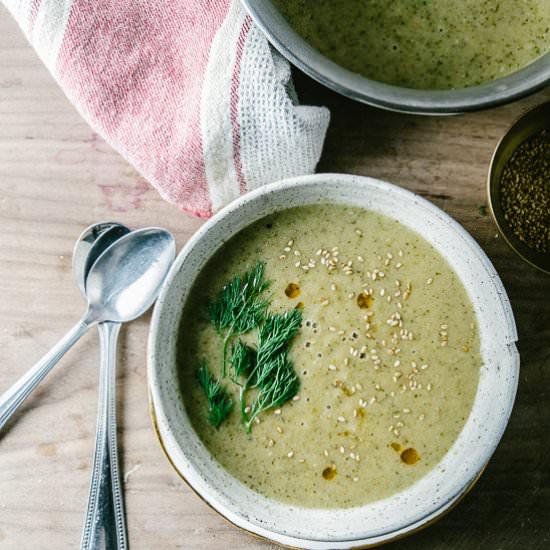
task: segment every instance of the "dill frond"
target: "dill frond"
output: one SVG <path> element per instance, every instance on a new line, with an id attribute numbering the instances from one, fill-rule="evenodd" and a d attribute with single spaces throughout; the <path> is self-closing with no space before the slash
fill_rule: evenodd
<path id="1" fill-rule="evenodd" d="M 258 389 L 257 393 L 250 406 L 250 412 L 242 415 L 246 427 L 249 432 L 253 421 L 260 413 L 271 408 L 280 406 L 295 396 L 299 389 L 299 380 L 287 355 L 290 344 L 300 328 L 302 320 L 301 310 L 291 310 L 282 314 L 269 314 L 264 323 L 259 327 L 258 348 L 256 355 L 256 364 L 250 372 L 241 392 L 241 412 L 246 409 L 245 401 L 248 389 Z"/>
<path id="2" fill-rule="evenodd" d="M 214 378 L 204 363 L 197 369 L 196 373 L 197 379 L 205 394 L 208 404 L 208 420 L 214 427 L 218 428 L 221 424 L 229 415 L 233 407 L 233 400 L 226 390 L 222 386 L 219 380 Z"/>
<path id="3" fill-rule="evenodd" d="M 249 375 L 252 370 L 253 370 L 256 363 L 257 353 L 255 349 L 239 340 L 233 347 L 232 351 L 231 362 L 234 375 L 236 378 Z"/>
<path id="4" fill-rule="evenodd" d="M 224 338 L 224 343 L 222 357 L 222 378 L 226 376 L 227 353 L 230 342 L 237 336 L 244 334 L 259 326 L 264 321 L 269 301 L 261 296 L 268 288 L 270 283 L 264 279 L 265 264 L 258 262 L 255 267 L 241 276 L 237 276 L 224 286 L 222 290 L 218 295 L 208 306 L 208 312 L 211 323 Z"/>
<path id="5" fill-rule="evenodd" d="M 250 404 L 250 413 L 243 419 L 247 431 L 250 431 L 254 421 L 259 414 L 269 409 L 281 406 L 292 398 L 299 392 L 300 382 L 294 370 L 293 365 L 284 352 L 273 357 L 264 367 L 261 373 L 261 385 L 257 385 L 258 391 L 256 396 Z M 243 410 L 242 403 L 240 408 Z"/>

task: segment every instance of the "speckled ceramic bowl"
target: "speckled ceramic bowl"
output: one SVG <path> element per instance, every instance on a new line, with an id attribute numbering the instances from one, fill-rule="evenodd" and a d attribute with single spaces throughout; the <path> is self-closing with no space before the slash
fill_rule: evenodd
<path id="1" fill-rule="evenodd" d="M 236 526 L 256 535 L 287 546 L 311 549 L 344 549 L 371 546 L 403 536 L 427 525 L 453 506 L 476 480 L 494 451 L 505 429 L 514 401 L 518 378 L 519 358 L 515 343 L 517 336 L 511 307 L 500 279 L 485 254 L 465 230 L 442 211 L 427 201 L 396 186 L 369 178 L 332 174 L 319 174 L 275 183 L 250 193 L 219 212 L 194 235 L 179 255 L 168 277 L 154 311 L 149 340 L 148 375 L 151 410 L 158 437 L 171 464 L 201 498 Z M 193 430 L 180 395 L 176 363 L 176 345 L 181 312 L 194 281 L 212 255 L 232 236 L 260 218 L 287 207 L 319 203 L 330 202 L 358 206 L 387 215 L 418 232 L 443 255 L 461 278 L 475 306 L 481 335 L 481 349 L 484 362 L 473 408 L 463 430 L 450 450 L 433 470 L 409 488 L 386 499 L 352 509 L 302 509 L 268 499 L 252 491 L 225 471 L 210 454 Z"/>

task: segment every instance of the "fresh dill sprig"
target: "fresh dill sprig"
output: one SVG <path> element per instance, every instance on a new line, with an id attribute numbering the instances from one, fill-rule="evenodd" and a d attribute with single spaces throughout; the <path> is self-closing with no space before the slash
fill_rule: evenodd
<path id="1" fill-rule="evenodd" d="M 233 401 L 230 395 L 222 386 L 219 380 L 215 378 L 208 369 L 204 362 L 196 371 L 197 379 L 203 390 L 207 399 L 208 405 L 208 420 L 215 428 L 219 428 L 222 422 L 227 418 L 233 407 Z"/>
<path id="2" fill-rule="evenodd" d="M 250 431 L 253 423 L 260 413 L 271 408 L 279 407 L 291 399 L 298 393 L 300 385 L 299 379 L 294 370 L 292 362 L 288 358 L 285 351 L 271 358 L 265 366 L 266 375 L 261 378 L 261 385 L 257 385 L 258 392 L 249 406 L 250 408 L 247 414 L 245 404 L 243 408 L 245 391 L 241 391 L 241 414 L 244 411 L 243 421 L 247 430 Z"/>
<path id="3" fill-rule="evenodd" d="M 261 413 L 273 407 L 279 407 L 294 397 L 298 392 L 300 383 L 288 354 L 291 341 L 296 335 L 302 323 L 302 313 L 299 308 L 282 313 L 268 313 L 269 300 L 262 295 L 269 288 L 269 282 L 264 279 L 265 264 L 259 262 L 249 271 L 241 276 L 234 277 L 208 306 L 208 313 L 211 322 L 223 339 L 221 379 L 226 378 L 228 363 L 231 367 L 230 378 L 240 389 L 240 404 L 242 421 L 248 432 Z M 209 405 L 209 420 L 217 428 L 231 411 L 233 404 L 231 397 L 221 386 L 220 382 L 211 375 L 205 365 L 197 371 L 198 379 L 206 394 Z M 237 338 L 257 328 L 257 348 Z M 232 357 L 228 360 L 230 345 Z"/>
<path id="4" fill-rule="evenodd" d="M 268 409 L 280 406 L 294 397 L 299 389 L 299 380 L 296 374 L 292 363 L 287 356 L 290 343 L 299 330 L 302 320 L 301 310 L 295 309 L 281 314 L 269 314 L 259 329 L 258 340 L 258 348 L 255 354 L 255 362 L 248 361 L 246 370 L 240 370 L 247 373 L 246 380 L 241 388 L 240 397 L 242 418 L 247 430 L 250 431 L 253 422 L 259 414 Z M 247 408 L 246 401 L 247 391 L 257 389 L 256 395 Z M 238 358 L 244 353 L 238 348 L 237 352 Z"/>
<path id="5" fill-rule="evenodd" d="M 223 335 L 222 370 L 221 368 L 222 379 L 226 376 L 227 353 L 230 342 L 237 336 L 244 334 L 259 326 L 265 317 L 270 302 L 261 296 L 269 286 L 269 281 L 264 280 L 265 264 L 258 262 L 255 267 L 241 276 L 237 276 L 224 286 L 221 292 L 208 306 L 208 312 L 210 320 L 218 332 Z"/>
<path id="6" fill-rule="evenodd" d="M 291 341 L 297 333 L 302 323 L 302 313 L 300 309 L 294 309 L 280 314 L 268 314 L 264 322 L 259 329 L 258 339 L 257 366 L 261 365 L 262 369 L 256 369 L 254 386 L 261 386 L 261 380 L 264 374 L 265 366 L 278 354 L 286 352 Z"/>

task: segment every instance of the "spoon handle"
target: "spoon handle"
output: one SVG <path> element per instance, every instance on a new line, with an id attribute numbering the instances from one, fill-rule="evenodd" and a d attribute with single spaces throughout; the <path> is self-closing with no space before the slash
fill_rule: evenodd
<path id="1" fill-rule="evenodd" d="M 123 500 L 120 482 L 117 447 L 116 401 L 116 358 L 117 340 L 120 328 L 120 323 L 105 322 L 99 324 L 101 359 L 96 439 L 93 468 L 87 509 L 81 541 L 81 550 L 126 550 L 127 542 Z"/>
<path id="2" fill-rule="evenodd" d="M 12 386 L 0 396 L 0 431 L 18 408 L 63 356 L 82 336 L 89 329 L 90 325 L 84 317 L 40 360 L 24 375 Z"/>

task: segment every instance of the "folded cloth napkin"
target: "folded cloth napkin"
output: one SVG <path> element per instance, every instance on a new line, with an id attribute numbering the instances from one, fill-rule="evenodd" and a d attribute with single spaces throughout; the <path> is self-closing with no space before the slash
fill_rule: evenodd
<path id="1" fill-rule="evenodd" d="M 329 118 L 326 108 L 298 106 L 288 63 L 270 47 L 237 0 L 2 0 L 69 98 L 92 127 L 154 185 L 164 198 L 194 215 L 205 217 L 245 192 L 281 178 L 313 172 L 320 156 Z"/>

